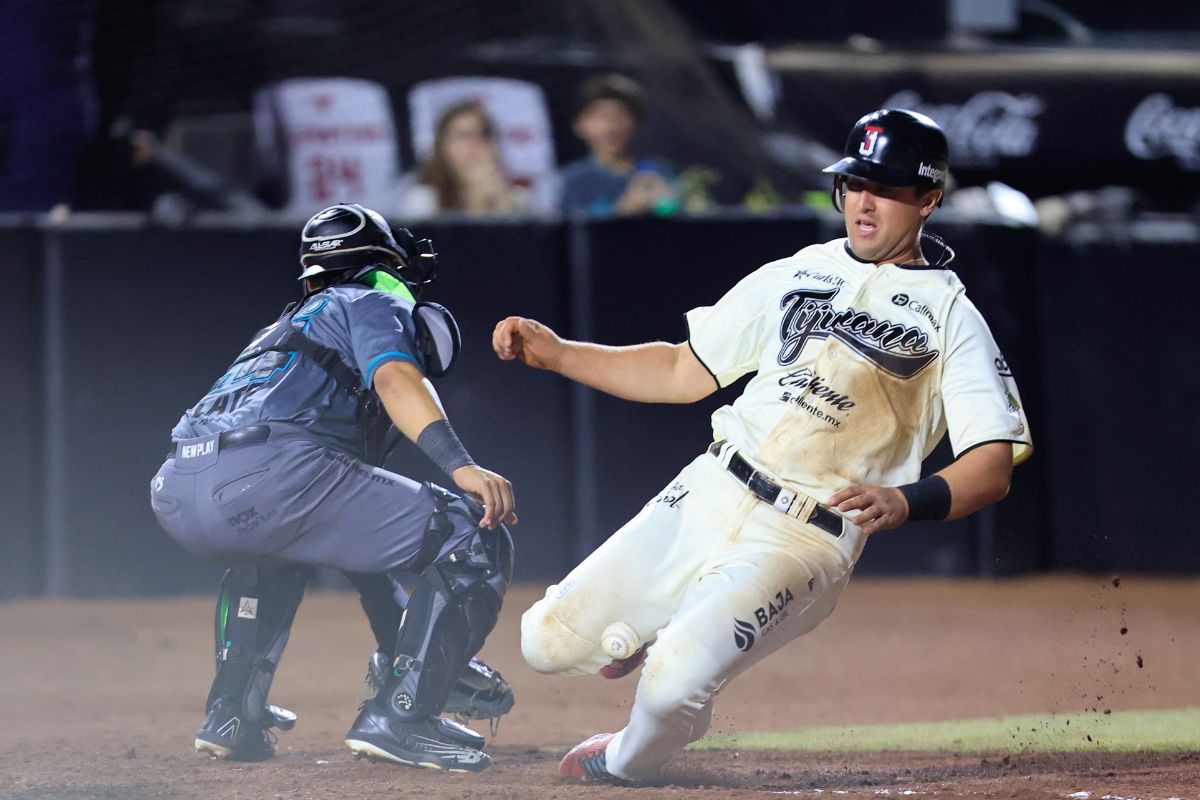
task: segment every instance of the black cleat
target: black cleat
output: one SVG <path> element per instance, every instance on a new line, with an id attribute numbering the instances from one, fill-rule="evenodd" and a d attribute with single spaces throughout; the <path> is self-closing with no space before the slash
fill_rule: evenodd
<path id="1" fill-rule="evenodd" d="M 273 735 L 267 730 L 274 725 L 288 731 L 295 725 L 296 717 L 292 712 L 273 706 L 267 707 L 266 722 L 250 719 L 238 704 L 224 698 L 217 698 L 209 708 L 204 725 L 197 731 L 194 743 L 196 751 L 207 753 L 214 758 L 246 762 L 263 761 L 274 757 Z"/>
<path id="2" fill-rule="evenodd" d="M 491 765 L 490 756 L 445 734 L 445 720 L 435 717 L 405 720 L 371 710 L 374 703 L 366 703 L 346 737 L 346 744 L 355 755 L 404 765 L 458 772 L 480 773 Z"/>
<path id="3" fill-rule="evenodd" d="M 477 658 L 471 658 L 468 664 L 452 687 L 442 713 L 454 715 L 461 723 L 473 719 L 495 719 L 507 713 L 513 707 L 515 698 L 511 687 L 501 674 Z M 377 651 L 369 662 L 364 689 L 359 698 L 360 703 L 375 697 L 391 672 L 391 658 Z"/>
<path id="4" fill-rule="evenodd" d="M 376 697 L 387 678 L 391 668 L 390 659 L 381 652 L 376 652 L 369 662 L 364 689 L 360 697 L 360 711 L 368 701 Z M 463 724 L 453 720 L 440 717 L 432 717 L 433 722 L 440 726 L 440 736 L 466 747 L 479 750 L 485 746 L 485 737 Z M 471 666 L 466 670 L 471 673 Z M 446 710 L 453 713 L 452 709 Z M 461 677 L 459 683 L 463 683 Z M 484 665 L 485 669 L 491 670 Z"/>
<path id="5" fill-rule="evenodd" d="M 429 719 L 437 726 L 440 737 L 471 749 L 480 750 L 485 746 L 485 737 L 465 725 L 450 719 L 436 716 Z"/>

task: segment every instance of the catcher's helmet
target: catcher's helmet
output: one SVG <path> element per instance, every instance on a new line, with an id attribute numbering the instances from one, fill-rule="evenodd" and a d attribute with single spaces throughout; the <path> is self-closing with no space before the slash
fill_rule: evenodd
<path id="1" fill-rule="evenodd" d="M 338 204 L 327 208 L 310 218 L 302 229 L 300 249 L 301 279 L 325 273 L 347 271 L 373 265 L 381 265 L 394 269 L 410 284 L 419 286 L 433 279 L 436 254 L 429 239 L 418 240 L 407 228 L 390 226 L 380 214 L 359 204 Z"/>
<path id="2" fill-rule="evenodd" d="M 944 188 L 948 172 L 948 142 L 940 127 L 928 116 L 902 109 L 881 109 L 864 116 L 855 124 L 847 140 L 842 159 L 822 171 L 835 174 L 835 203 L 840 206 L 837 188 L 843 176 L 851 176 L 889 186 L 915 186 L 922 191 L 934 188 Z"/>

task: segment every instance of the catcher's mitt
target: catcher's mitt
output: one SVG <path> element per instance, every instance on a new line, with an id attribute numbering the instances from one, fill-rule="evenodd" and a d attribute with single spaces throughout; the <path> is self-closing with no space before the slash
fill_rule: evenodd
<path id="1" fill-rule="evenodd" d="M 514 704 L 515 698 L 511 687 L 501 674 L 478 659 L 472 658 L 468 665 L 452 688 L 444 711 L 463 721 L 474 719 L 496 719 L 510 711 Z"/>

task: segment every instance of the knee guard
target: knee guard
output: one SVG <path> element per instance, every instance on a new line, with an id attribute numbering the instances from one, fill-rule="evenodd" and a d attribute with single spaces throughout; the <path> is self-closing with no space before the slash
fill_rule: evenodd
<path id="1" fill-rule="evenodd" d="M 219 698 L 226 698 L 239 704 L 249 718 L 258 722 L 268 722 L 271 714 L 266 702 L 275 671 L 287 642 L 295 615 L 310 576 L 306 568 L 286 566 L 242 567 L 228 570 L 222 581 L 217 604 L 215 623 L 216 657 L 216 674 L 206 702 L 207 709 Z M 272 724 L 280 724 L 277 716 Z"/>
<path id="2" fill-rule="evenodd" d="M 434 484 L 426 483 L 426 487 L 434 498 L 435 510 L 429 521 L 420 554 L 414 563 L 421 566 L 433 563 L 442 547 L 462 525 L 475 531 L 467 545 L 453 553 L 447 554 L 437 561 L 447 562 L 453 557 L 464 558 L 467 553 L 472 559 L 472 563 L 479 565 L 492 576 L 499 576 L 502 580 L 487 579 L 497 587 L 498 594 L 502 596 L 512 578 L 515 557 L 511 534 L 503 523 L 492 531 L 480 528 L 479 523 L 485 512 L 484 507 L 469 495 L 456 495 Z"/>
<path id="3" fill-rule="evenodd" d="M 476 528 L 466 545 L 440 557 L 422 571 L 418 584 L 405 610 L 388 684 L 376 699 L 388 705 L 388 711 L 403 718 L 420 718 L 443 711 L 452 687 L 496 623 L 504 594 L 511 578 L 513 559 L 511 537 L 502 525 L 494 531 Z M 455 499 L 446 508 L 445 514 L 463 514 L 476 526 L 480 516 L 467 504 Z"/>
<path id="4" fill-rule="evenodd" d="M 396 574 L 343 572 L 360 596 L 360 602 L 376 640 L 378 651 L 389 654 L 395 653 L 397 635 L 409 597 L 401 584 L 412 585 L 419 574 Z M 455 532 L 454 516 L 462 517 L 471 527 L 476 527 L 483 514 L 483 508 L 470 497 L 461 497 L 428 482 L 426 486 L 433 498 L 435 509 L 428 522 L 419 554 L 413 561 L 423 567 L 434 560 L 442 546 Z M 513 558 L 511 539 L 506 530 L 496 558 L 507 581 L 511 581 Z"/>

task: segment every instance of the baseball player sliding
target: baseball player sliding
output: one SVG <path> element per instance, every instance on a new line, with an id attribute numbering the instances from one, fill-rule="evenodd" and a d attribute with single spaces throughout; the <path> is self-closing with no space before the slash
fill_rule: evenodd
<path id="1" fill-rule="evenodd" d="M 842 159 L 824 171 L 834 175 L 834 201 L 845 217 L 847 237 L 809 247 L 748 274 L 714 305 L 687 312 L 688 341 L 615 347 L 565 340 L 537 321 L 512 316 L 496 325 L 492 342 L 499 357 L 555 372 L 615 396 L 643 402 L 693 403 L 748 373 L 756 373 L 740 397 L 712 415 L 714 442 L 633 518 L 522 616 L 523 657 L 539 672 L 620 676 L 645 660 L 629 722 L 622 731 L 592 736 L 567 753 L 559 769 L 564 776 L 596 780 L 649 779 L 672 755 L 707 731 L 716 694 L 733 678 L 821 622 L 833 609 L 869 536 L 911 520 L 958 519 L 1006 496 L 1013 466 L 1031 453 L 1031 439 L 1014 380 L 985 322 L 947 265 L 954 252 L 921 228 L 942 201 L 948 164 L 947 138 L 931 119 L 904 110 L 884 109 L 865 116 L 853 127 Z M 919 480 L 921 463 L 948 430 L 957 460 L 936 474 Z M 937 247 L 931 264 L 922 251 L 922 236 Z"/>

